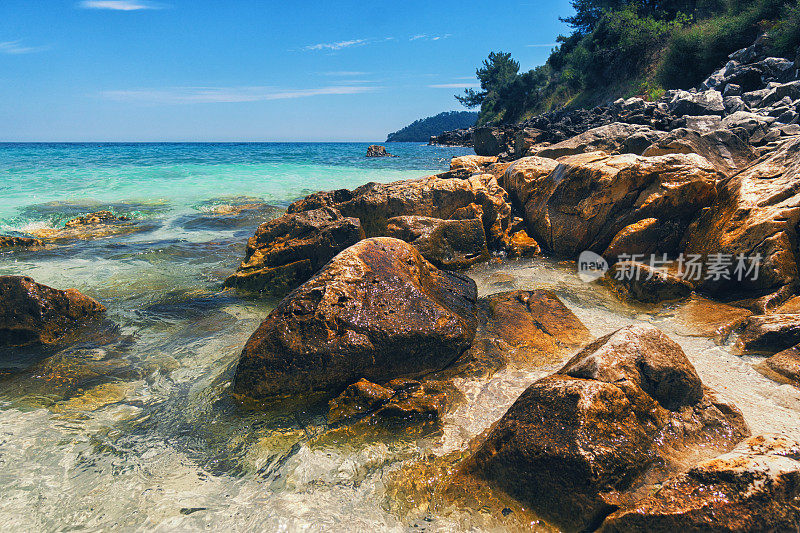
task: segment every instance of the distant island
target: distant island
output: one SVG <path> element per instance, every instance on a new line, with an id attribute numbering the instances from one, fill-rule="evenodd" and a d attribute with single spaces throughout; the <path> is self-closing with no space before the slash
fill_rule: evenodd
<path id="1" fill-rule="evenodd" d="M 431 136 L 437 136 L 446 131 L 468 128 L 474 126 L 478 117 L 478 112 L 460 111 L 450 111 L 448 112 L 443 112 L 434 116 L 420 119 L 405 127 L 398 131 L 388 134 L 386 142 L 428 142 Z"/>

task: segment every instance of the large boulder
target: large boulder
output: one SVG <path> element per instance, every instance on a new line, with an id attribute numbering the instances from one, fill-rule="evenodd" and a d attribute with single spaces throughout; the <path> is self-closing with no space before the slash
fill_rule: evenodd
<path id="1" fill-rule="evenodd" d="M 294 213 L 327 206 L 336 208 L 346 217 L 358 217 L 367 237 L 386 236 L 390 218 L 415 215 L 446 220 L 464 218 L 460 211 L 474 204 L 482 208 L 481 216 L 489 247 L 498 247 L 508 228 L 511 218 L 511 209 L 506 191 L 499 186 L 495 177 L 489 174 L 477 174 L 464 179 L 433 176 L 384 184 L 368 183 L 352 191 L 342 190 L 315 193 L 290 205 L 288 212 Z"/>
<path id="2" fill-rule="evenodd" d="M 451 171 L 461 169 L 465 169 L 471 172 L 483 173 L 489 166 L 498 162 L 498 158 L 494 156 L 467 155 L 463 156 L 455 157 L 451 159 L 450 168 Z"/>
<path id="3" fill-rule="evenodd" d="M 438 270 L 425 260 L 414 247 L 401 240 L 383 237 L 363 240 L 334 257 L 322 270 L 280 302 L 248 340 L 240 357 L 233 383 L 233 391 L 244 398 L 265 399 L 319 392 L 336 394 L 361 378 L 380 383 L 399 377 L 413 377 L 444 369 L 454 361 L 470 346 L 476 331 L 476 285 L 470 278 Z"/>
<path id="4" fill-rule="evenodd" d="M 701 256 L 703 265 L 715 264 L 716 270 L 710 274 L 706 269 L 699 283 L 700 289 L 716 296 L 732 299 L 738 294 L 759 296 L 777 293 L 778 297 L 765 300 L 760 306 L 765 309 L 781 303 L 780 299 L 790 294 L 798 279 L 798 251 L 797 228 L 800 221 L 800 136 L 785 141 L 759 162 L 720 184 L 717 197 L 708 210 L 704 211 L 688 230 L 685 242 L 685 254 Z M 745 266 L 758 265 L 758 271 L 744 269 L 736 271 L 742 262 L 735 258 L 742 256 Z"/>
<path id="5" fill-rule="evenodd" d="M 653 495 L 636 504 L 633 508 L 618 511 L 608 517 L 600 530 L 605 533 L 622 532 L 701 532 L 787 532 L 800 530 L 800 444 L 781 435 L 766 434 L 748 439 L 730 452 L 699 464 L 688 471 L 669 480 Z"/>
<path id="6" fill-rule="evenodd" d="M 671 132 L 644 150 L 643 156 L 656 156 L 674 153 L 695 153 L 705 158 L 726 175 L 730 175 L 744 168 L 758 158 L 752 148 L 731 132 L 726 130 L 717 130 L 704 133 L 687 129 L 678 129 Z"/>
<path id="7" fill-rule="evenodd" d="M 309 278 L 339 252 L 365 238 L 359 219 L 343 216 L 337 209 L 326 207 L 297 213 L 288 214 L 260 225 L 253 236 L 248 241 L 244 259 L 236 272 L 225 281 L 225 286 L 282 296 L 301 284 Z"/>
<path id="8" fill-rule="evenodd" d="M 515 138 L 508 139 L 504 131 L 495 127 L 477 127 L 473 130 L 472 137 L 473 148 L 478 156 L 496 156 L 509 151 L 509 148 L 513 148 L 515 144 Z"/>
<path id="9" fill-rule="evenodd" d="M 688 115 L 698 116 L 717 115 L 722 115 L 725 111 L 722 95 L 719 91 L 713 90 L 708 90 L 701 92 L 677 91 L 670 103 L 670 111 L 674 114 L 679 116 Z"/>
<path id="10" fill-rule="evenodd" d="M 603 253 L 617 234 L 626 227 L 646 219 L 657 219 L 660 225 L 673 227 L 677 235 L 683 235 L 683 230 L 701 209 L 711 204 L 716 194 L 716 181 L 724 177 L 708 161 L 695 154 L 674 154 L 655 157 L 644 157 L 628 154 L 612 156 L 596 152 L 562 158 L 558 161 L 536 157 L 520 159 L 508 168 L 503 178 L 504 185 L 523 208 L 528 234 L 545 249 L 563 257 L 574 258 L 584 250 Z M 660 248 L 660 252 L 668 253 L 674 250 Z M 676 244 L 680 239 L 671 239 Z"/>
<path id="11" fill-rule="evenodd" d="M 558 364 L 567 356 L 590 341 L 592 337 L 588 329 L 561 301 L 553 292 L 546 290 L 501 292 L 479 299 L 479 326 L 472 345 L 452 368 L 452 372 L 460 376 L 469 375 L 485 375 L 493 373 L 509 364 L 528 369 Z"/>
<path id="12" fill-rule="evenodd" d="M 646 126 L 633 124 L 627 124 L 618 122 L 592 129 L 564 141 L 539 149 L 532 150 L 528 155 L 557 159 L 559 157 L 597 151 L 602 151 L 610 154 L 623 153 L 630 153 L 641 155 L 644 150 L 653 143 L 658 141 L 664 134 Z"/>
<path id="13" fill-rule="evenodd" d="M 66 339 L 80 328 L 105 311 L 104 306 L 74 289 L 59 290 L 38 283 L 29 277 L 21 276 L 0 276 L 0 346 L 22 346 L 36 344 L 56 344 Z"/>
<path id="14" fill-rule="evenodd" d="M 749 433 L 742 416 L 734 406 L 717 401 L 713 392 L 704 387 L 695 370 L 678 345 L 655 328 L 648 326 L 631 326 L 595 341 L 579 353 L 558 372 L 531 385 L 492 428 L 477 450 L 464 464 L 464 471 L 485 480 L 526 504 L 536 513 L 559 528 L 571 531 L 588 530 L 598 526 L 606 516 L 625 502 L 647 491 L 685 456 L 690 454 L 703 458 L 728 450 Z"/>

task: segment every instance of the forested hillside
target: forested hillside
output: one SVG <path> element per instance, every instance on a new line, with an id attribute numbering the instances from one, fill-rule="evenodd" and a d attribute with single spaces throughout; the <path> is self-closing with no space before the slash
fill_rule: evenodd
<path id="1" fill-rule="evenodd" d="M 478 112 L 458 111 L 451 111 L 441 113 L 437 115 L 418 120 L 396 132 L 388 134 L 387 142 L 428 142 L 431 136 L 435 136 L 447 131 L 468 128 L 474 126 L 478 118 Z"/>

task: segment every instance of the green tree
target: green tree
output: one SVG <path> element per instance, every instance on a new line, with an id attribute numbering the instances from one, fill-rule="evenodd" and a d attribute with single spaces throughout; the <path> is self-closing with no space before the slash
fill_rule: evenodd
<path id="1" fill-rule="evenodd" d="M 466 89 L 464 95 L 454 97 L 463 105 L 468 108 L 474 108 L 480 106 L 488 99 L 493 99 L 502 88 L 515 80 L 520 67 L 519 63 L 511 58 L 511 54 L 502 52 L 491 52 L 483 62 L 483 67 L 476 69 L 476 76 L 480 82 L 481 92 L 473 89 Z"/>

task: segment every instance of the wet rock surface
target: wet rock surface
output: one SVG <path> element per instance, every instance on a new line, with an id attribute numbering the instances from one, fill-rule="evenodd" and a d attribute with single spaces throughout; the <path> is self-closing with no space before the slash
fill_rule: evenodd
<path id="1" fill-rule="evenodd" d="M 42 241 L 38 239 L 25 237 L 5 236 L 0 236 L 0 249 L 17 247 L 20 248 L 25 248 L 41 246 L 43 245 Z"/>
<path id="2" fill-rule="evenodd" d="M 362 379 L 350 386 L 340 395 L 329 402 L 328 420 L 331 425 L 369 416 L 367 423 L 380 423 L 394 425 L 410 424 L 429 421 L 438 421 L 444 413 L 448 402 L 444 386 L 441 383 L 398 378 L 381 386 Z"/>
<path id="3" fill-rule="evenodd" d="M 452 367 L 451 373 L 459 376 L 491 374 L 510 364 L 525 368 L 533 368 L 556 363 L 593 339 L 585 326 L 560 300 L 553 292 L 545 290 L 513 291 L 500 293 L 481 298 L 478 302 L 479 312 L 479 325 L 473 344 Z"/>
<path id="4" fill-rule="evenodd" d="M 235 273 L 226 279 L 225 286 L 281 296 L 300 285 L 338 253 L 364 238 L 364 233 L 358 219 L 345 217 L 336 209 L 325 207 L 286 215 L 260 225 L 253 236 L 248 241 L 244 259 Z"/>
<path id="5" fill-rule="evenodd" d="M 647 492 L 647 485 L 667 477 L 671 465 L 681 455 L 711 456 L 714 450 L 727 451 L 749 433 L 741 414 L 733 405 L 720 402 L 711 390 L 705 387 L 679 346 L 654 327 L 632 326 L 597 340 L 582 350 L 557 373 L 538 381 L 526 390 L 490 431 L 473 456 L 465 462 L 464 471 L 483 479 L 532 507 L 535 512 L 559 528 L 574 531 L 596 528 L 608 514 Z"/>
<path id="6" fill-rule="evenodd" d="M 796 531 L 800 526 L 800 444 L 783 436 L 768 434 L 747 439 L 730 452 L 699 464 L 685 473 L 667 480 L 656 493 L 640 502 L 632 509 L 620 510 L 608 517 L 601 528 L 601 532 L 690 531 L 741 532 L 750 531 Z"/>
<path id="7" fill-rule="evenodd" d="M 740 328 L 753 313 L 749 310 L 724 304 L 700 297 L 694 297 L 677 309 L 674 314 L 680 325 L 680 334 L 693 336 L 716 337 L 722 340 L 726 338 L 734 331 Z"/>
<path id="8" fill-rule="evenodd" d="M 479 206 L 475 218 L 448 220 L 417 216 L 407 216 L 395 217 L 388 220 L 387 236 L 401 239 L 415 246 L 422 255 L 437 267 L 451 270 L 465 268 L 477 262 L 487 260 L 489 255 L 483 223 L 480 217 L 481 213 Z"/>
<path id="9" fill-rule="evenodd" d="M 641 302 L 654 303 L 677 300 L 688 297 L 693 292 L 693 284 L 663 269 L 655 268 L 647 264 L 631 261 L 621 261 L 614 264 L 607 274 L 607 278 L 610 283 L 618 292 Z"/>
<path id="10" fill-rule="evenodd" d="M 773 314 L 752 316 L 748 318 L 737 343 L 737 347 L 741 352 L 772 354 L 782 351 L 800 343 L 800 315 L 794 314 Z"/>
<path id="11" fill-rule="evenodd" d="M 59 290 L 35 282 L 32 278 L 21 276 L 0 276 L 0 346 L 23 346 L 35 344 L 54 344 L 68 339 L 71 334 L 105 311 L 104 306 L 74 289 Z"/>
<path id="12" fill-rule="evenodd" d="M 278 304 L 244 346 L 234 378 L 234 392 L 244 397 L 259 399 L 316 392 L 337 393 L 361 378 L 380 383 L 399 377 L 415 377 L 446 368 L 471 345 L 477 325 L 475 284 L 471 279 L 437 269 L 423 258 L 415 248 L 401 240 L 389 238 L 370 238 L 357 243 L 338 255 L 319 272 Z"/>
<path id="13" fill-rule="evenodd" d="M 782 351 L 765 360 L 765 364 L 769 369 L 788 380 L 796 386 L 800 387 L 800 344 L 793 347 Z"/>
<path id="14" fill-rule="evenodd" d="M 395 157 L 391 155 L 393 154 L 388 153 L 385 147 L 381 145 L 370 145 L 367 150 L 366 157 Z"/>

